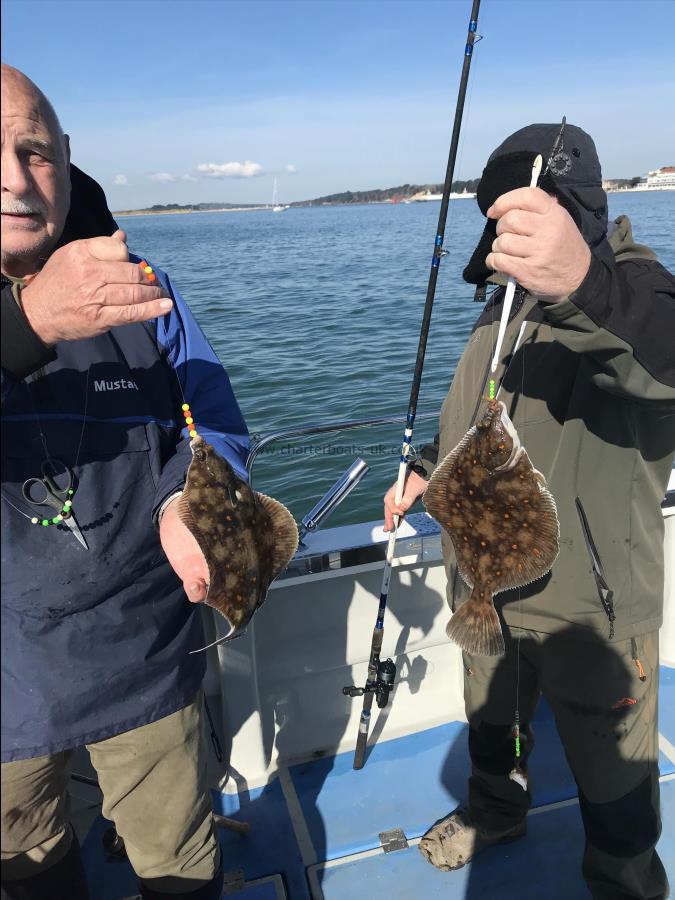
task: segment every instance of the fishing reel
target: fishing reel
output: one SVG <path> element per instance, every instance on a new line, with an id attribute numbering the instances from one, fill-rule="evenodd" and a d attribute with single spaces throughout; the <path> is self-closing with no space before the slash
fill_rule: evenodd
<path id="1" fill-rule="evenodd" d="M 389 696 L 394 686 L 396 675 L 396 666 L 392 659 L 390 658 L 378 663 L 377 677 L 375 682 L 370 684 L 366 684 L 365 688 L 350 686 L 343 687 L 343 694 L 352 697 L 362 696 L 367 693 L 374 693 L 376 702 L 379 708 L 385 708 L 389 701 Z"/>

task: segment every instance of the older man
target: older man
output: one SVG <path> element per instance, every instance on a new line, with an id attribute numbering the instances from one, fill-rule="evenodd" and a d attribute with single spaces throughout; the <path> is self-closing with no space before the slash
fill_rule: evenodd
<path id="1" fill-rule="evenodd" d="M 179 520 L 173 500 L 182 486 L 191 455 L 179 408 L 185 398 L 201 431 L 243 477 L 247 432 L 227 376 L 175 288 L 161 271 L 146 273 L 127 251 L 124 233 L 117 231 L 98 186 L 69 164 L 69 143 L 47 98 L 23 73 L 2 65 L 2 511 L 2 897 L 80 900 L 88 895 L 78 849 L 66 815 L 66 788 L 73 749 L 87 745 L 104 795 L 103 813 L 114 822 L 148 898 L 187 896 L 200 900 L 220 896 L 222 877 L 206 777 L 205 750 L 200 732 L 204 656 L 188 654 L 203 645 L 200 619 L 186 599 L 203 600 L 208 569 L 195 541 Z M 53 474 L 57 489 L 72 487 L 60 515 L 49 508 L 40 479 Z"/>
<path id="2" fill-rule="evenodd" d="M 512 134 L 491 155 L 478 188 L 478 202 L 489 223 L 463 275 L 484 296 L 488 279 L 494 286 L 460 361 L 442 411 L 439 436 L 412 466 L 402 504 L 397 507 L 392 489 L 385 499 L 386 527 L 424 493 L 429 474 L 475 422 L 485 393 L 504 296 L 505 274 L 519 283 L 495 379 L 513 422 L 534 466 L 544 474 L 557 503 L 561 551 L 549 574 L 530 585 L 495 597 L 507 649 L 503 658 L 465 653 L 465 698 L 472 764 L 468 808 L 455 811 L 425 834 L 419 848 L 433 865 L 446 870 L 462 867 L 484 846 L 523 837 L 531 799 L 525 765 L 532 745 L 530 724 L 541 692 L 548 699 L 579 790 L 579 802 L 586 835 L 583 875 L 596 900 L 659 900 L 667 896 L 667 878 L 655 847 L 660 832 L 657 733 L 658 636 L 663 604 L 663 522 L 660 508 L 675 451 L 675 280 L 648 248 L 634 242 L 630 223 L 624 215 L 608 226 L 607 205 L 595 143 L 580 127 L 568 126 L 539 188 L 526 188 L 536 154 L 548 159 L 560 125 L 531 125 Z M 468 598 L 448 535 L 443 534 L 450 602 L 455 612 Z M 523 741 L 514 743 L 516 710 Z"/>

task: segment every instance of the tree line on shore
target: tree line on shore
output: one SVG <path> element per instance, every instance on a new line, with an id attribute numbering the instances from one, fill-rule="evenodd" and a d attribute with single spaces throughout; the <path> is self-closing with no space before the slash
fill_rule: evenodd
<path id="1" fill-rule="evenodd" d="M 305 207 L 319 205 L 336 205 L 402 201 L 426 192 L 434 194 L 441 193 L 444 186 L 442 182 L 435 184 L 407 184 L 395 187 L 365 191 L 348 191 L 332 194 L 309 200 L 292 202 L 288 205 L 294 207 Z M 159 213 L 164 212 L 195 212 L 228 209 L 243 209 L 266 208 L 270 204 L 252 203 L 203 202 L 192 204 L 156 204 L 139 210 L 117 210 L 118 215 L 127 212 Z M 452 191 L 458 193 L 466 191 L 473 194 L 476 190 L 479 179 L 453 181 Z"/>
<path id="2" fill-rule="evenodd" d="M 311 200 L 294 202 L 289 205 L 296 207 L 337 204 L 355 204 L 406 200 L 417 195 L 428 192 L 434 194 L 441 193 L 444 186 L 442 182 L 435 184 L 406 184 L 385 189 L 377 189 L 365 191 L 346 191 L 321 197 Z M 465 191 L 475 193 L 479 179 L 472 179 L 464 181 L 459 180 L 452 183 L 451 191 L 458 193 Z"/>

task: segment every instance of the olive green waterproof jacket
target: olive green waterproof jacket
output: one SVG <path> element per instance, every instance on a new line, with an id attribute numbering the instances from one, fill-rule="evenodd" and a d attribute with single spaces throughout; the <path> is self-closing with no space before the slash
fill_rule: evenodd
<path id="1" fill-rule="evenodd" d="M 535 468 L 543 473 L 557 504 L 560 527 L 560 551 L 550 573 L 527 587 L 498 593 L 494 602 L 509 625 L 550 633 L 574 624 L 588 629 L 589 638 L 600 635 L 617 641 L 658 629 L 662 620 L 664 580 L 662 503 L 675 453 L 675 280 L 648 248 L 634 244 L 629 219 L 620 216 L 609 242 L 614 252 L 614 266 L 594 255 L 586 278 L 576 292 L 558 303 L 543 304 L 519 288 L 516 294 L 495 379 L 506 407 Z M 454 448 L 484 409 L 489 369 L 501 313 L 504 288 L 498 288 L 489 299 L 470 336 L 442 408 L 439 433 L 434 444 L 423 448 L 421 461 L 428 474 Z M 470 594 L 457 571 L 451 540 L 442 532 L 449 600 L 454 610 Z"/>

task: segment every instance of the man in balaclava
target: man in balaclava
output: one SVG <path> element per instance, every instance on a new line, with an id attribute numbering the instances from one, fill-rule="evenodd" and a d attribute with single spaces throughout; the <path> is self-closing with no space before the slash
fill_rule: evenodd
<path id="1" fill-rule="evenodd" d="M 664 584 L 662 503 L 675 453 L 675 360 L 671 345 L 675 327 L 675 280 L 649 249 L 633 242 L 630 221 L 623 215 L 607 226 L 607 202 L 594 143 L 582 129 L 568 124 L 554 152 L 561 125 L 531 125 L 512 134 L 491 154 L 476 195 L 488 224 L 463 274 L 481 300 L 492 288 L 454 375 L 436 439 L 411 466 L 403 499 L 397 507 L 393 487 L 385 498 L 385 529 L 424 493 L 429 475 L 481 416 L 508 275 L 516 280 L 517 288 L 494 381 L 522 443 L 555 498 L 560 526 L 560 551 L 550 573 L 522 589 L 504 591 L 494 597 L 507 649 L 502 657 L 464 653 L 465 700 L 472 765 L 468 803 L 429 829 L 419 848 L 432 864 L 444 871 L 463 867 L 482 847 L 523 837 L 531 798 L 526 762 L 533 745 L 531 724 L 540 692 L 550 705 L 576 783 L 586 839 L 582 873 L 593 898 L 665 898 L 668 892 L 666 873 L 654 847 L 660 832 L 657 717 L 658 631 L 662 621 Z M 450 606 L 456 612 L 468 597 L 448 534 L 442 533 Z M 528 187 L 535 155 L 543 155 L 544 173 L 537 188 Z M 517 709 L 520 726 L 520 747 L 513 741 Z"/>

